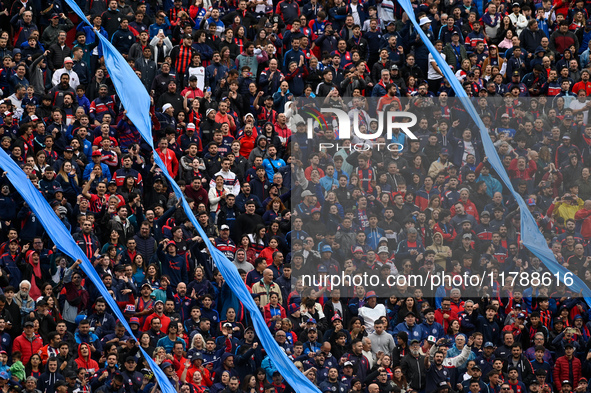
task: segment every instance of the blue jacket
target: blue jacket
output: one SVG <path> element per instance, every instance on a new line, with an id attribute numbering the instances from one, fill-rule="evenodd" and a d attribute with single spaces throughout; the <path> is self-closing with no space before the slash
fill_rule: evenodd
<path id="1" fill-rule="evenodd" d="M 385 230 L 382 229 L 377 227 L 374 229 L 368 227 L 368 228 L 365 229 L 365 233 L 367 237 L 367 242 L 370 247 L 375 250 L 377 250 L 379 242 L 381 238 L 386 236 L 385 234 Z"/>
<path id="2" fill-rule="evenodd" d="M 422 340 L 426 339 L 430 335 L 434 336 L 438 339 L 444 337 L 445 333 L 443 326 L 437 322 L 434 321 L 430 326 L 427 322 L 428 321 L 423 321 L 420 325 L 423 331 L 423 335 L 421 339 Z"/>
<path id="3" fill-rule="evenodd" d="M 87 165 L 84 170 L 83 174 L 83 178 L 84 180 L 88 180 L 93 169 L 95 164 L 94 165 L 94 162 L 87 164 Z M 111 179 L 111 174 L 109 169 L 107 165 L 102 163 L 100 164 L 104 176 L 106 176 L 109 182 Z"/>
<path id="4" fill-rule="evenodd" d="M 120 53 L 124 54 L 128 54 L 131 47 L 136 41 L 133 33 L 129 29 L 125 30 L 120 28 L 112 35 L 111 42 Z"/>
<path id="5" fill-rule="evenodd" d="M 465 150 L 465 144 L 463 140 L 459 140 L 456 145 L 454 149 L 453 159 L 452 161 L 456 166 L 461 167 L 462 163 L 463 154 Z M 472 144 L 474 148 L 476 161 L 477 163 L 481 161 L 480 151 L 480 146 L 476 141 L 472 140 Z"/>
<path id="6" fill-rule="evenodd" d="M 416 324 L 412 327 L 409 327 L 406 322 L 402 322 L 397 325 L 394 329 L 392 335 L 396 337 L 399 332 L 406 332 L 408 335 L 408 343 L 410 346 L 410 341 L 414 339 L 421 340 L 424 335 L 422 326 Z"/>
<path id="7" fill-rule="evenodd" d="M 482 180 L 483 181 L 484 181 L 487 186 L 487 194 L 492 198 L 495 192 L 500 192 L 502 193 L 502 186 L 500 182 L 496 179 L 490 175 L 486 176 L 480 175 L 477 180 L 477 182 Z"/>
<path id="8" fill-rule="evenodd" d="M 157 251 L 158 257 L 161 263 L 161 273 L 169 276 L 171 287 L 175 288 L 181 282 L 188 282 L 187 266 L 188 262 L 188 255 L 183 256 L 177 255 L 173 256 L 163 250 L 163 245 L 160 245 Z"/>
<path id="9" fill-rule="evenodd" d="M 81 31 L 85 33 L 86 37 L 86 43 L 94 43 L 96 39 L 95 32 L 93 28 L 87 25 L 88 24 L 84 21 L 77 26 L 76 31 Z M 100 27 L 100 34 L 104 36 L 104 37 L 108 39 L 108 33 L 104 27 Z M 101 57 L 103 56 L 102 44 L 99 41 L 98 50 L 98 56 Z"/>

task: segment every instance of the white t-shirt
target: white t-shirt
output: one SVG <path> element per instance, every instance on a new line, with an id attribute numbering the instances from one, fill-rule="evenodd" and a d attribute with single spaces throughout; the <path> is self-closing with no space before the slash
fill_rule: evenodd
<path id="1" fill-rule="evenodd" d="M 582 103 L 578 101 L 578 99 L 574 100 L 573 99 L 568 107 L 574 110 L 579 110 L 583 108 L 587 105 L 588 101 L 586 101 Z M 584 124 L 588 124 L 588 110 L 584 110 L 586 111 L 582 111 L 582 112 L 584 116 L 583 120 Z"/>
<path id="2" fill-rule="evenodd" d="M 374 322 L 381 317 L 386 315 L 386 310 L 384 304 L 377 304 L 373 309 L 365 306 L 359 309 L 359 316 L 363 318 L 365 327 L 365 329 L 369 334 L 374 333 Z"/>
<path id="3" fill-rule="evenodd" d="M 474 146 L 472 142 L 468 142 L 464 141 L 464 151 L 462 161 L 463 164 L 466 163 L 466 159 L 468 154 L 476 155 L 475 154 L 475 150 Z"/>
<path id="4" fill-rule="evenodd" d="M 189 77 L 189 78 L 194 75 L 197 77 L 197 86 L 200 90 L 205 91 L 205 68 L 201 66 L 199 67 L 189 67 L 188 71 Z"/>
<path id="5" fill-rule="evenodd" d="M 428 58 L 428 79 L 430 80 L 434 80 L 443 79 L 443 76 L 436 72 L 431 62 L 435 62 L 435 58 L 434 58 L 433 54 L 429 53 Z M 440 53 L 440 54 L 444 61 L 445 61 L 445 55 L 444 53 Z M 432 93 L 436 93 L 438 92 L 434 92 Z"/>

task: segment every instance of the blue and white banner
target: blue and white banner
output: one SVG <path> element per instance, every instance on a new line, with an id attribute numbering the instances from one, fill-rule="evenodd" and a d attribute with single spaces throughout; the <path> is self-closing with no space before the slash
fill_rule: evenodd
<path id="1" fill-rule="evenodd" d="M 438 52 L 419 25 L 409 0 L 398 0 L 400 4 L 407 14 L 421 38 L 422 42 L 426 45 L 445 77 L 450 83 L 457 97 L 461 101 L 479 130 L 487 159 L 511 193 L 519 205 L 521 221 L 521 238 L 523 245 L 527 248 L 543 262 L 545 266 L 563 282 L 575 293 L 584 296 L 586 303 L 591 306 L 591 291 L 583 281 L 563 266 L 557 262 L 552 252 L 548 247 L 545 239 L 522 197 L 515 191 L 486 129 L 470 99 L 444 59 Z"/>
<path id="2" fill-rule="evenodd" d="M 4 150 L 0 148 L 0 167 L 5 171 L 8 178 L 27 203 L 29 207 L 35 214 L 58 249 L 74 260 L 82 260 L 80 267 L 97 288 L 115 314 L 118 320 L 122 322 L 131 337 L 134 335 L 118 305 L 109 293 L 95 269 L 81 249 L 74 240 L 68 230 L 59 219 L 54 211 L 39 190 L 38 191 L 21 169 Z M 151 356 L 139 347 L 154 373 L 161 389 L 165 393 L 178 393 L 159 366 L 155 363 Z"/>
<path id="3" fill-rule="evenodd" d="M 259 309 L 233 263 L 209 241 L 208 237 L 199 224 L 181 190 L 169 173 L 165 165 L 158 154 L 153 150 L 153 156 L 156 164 L 160 167 L 183 207 L 188 217 L 205 243 L 217 267 L 233 292 L 250 313 L 255 330 L 262 345 L 273 364 L 289 384 L 293 388 L 298 392 L 313 392 L 320 393 L 319 389 L 299 371 L 274 339 Z M 126 115 L 134 124 L 145 141 L 154 149 L 150 111 L 150 97 L 140 80 L 122 56 L 103 35 L 97 34 L 101 42 L 106 66 L 117 93 L 126 111 Z M 68 4 L 82 20 L 88 21 L 74 0 L 66 0 Z"/>

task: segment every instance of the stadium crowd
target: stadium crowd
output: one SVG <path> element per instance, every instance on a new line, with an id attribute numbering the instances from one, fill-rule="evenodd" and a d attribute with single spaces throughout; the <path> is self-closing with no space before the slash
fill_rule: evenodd
<path id="1" fill-rule="evenodd" d="M 76 0 L 90 22 L 79 21 L 63 0 L 0 1 L 0 129 L 0 144 L 38 188 L 94 266 L 135 333 L 130 337 L 91 280 L 53 245 L 36 216 L 3 173 L 0 186 L 0 393 L 155 393 L 161 391 L 138 348 L 149 352 L 179 393 L 290 393 L 303 388 L 288 385 L 258 340 L 251 318 L 217 269 L 204 243 L 210 240 L 239 270 L 280 348 L 322 393 L 583 393 L 589 391 L 587 377 L 591 375 L 591 312 L 584 298 L 556 281 L 544 265 L 521 244 L 519 206 L 487 161 L 478 131 L 435 61 L 434 55 L 443 57 L 474 102 L 519 196 L 524 198 L 557 261 L 587 284 L 591 284 L 591 137 L 590 108 L 591 1 L 537 0 L 524 2 L 414 1 L 417 22 L 440 54 L 431 54 L 398 3 L 391 0 L 247 0 Z M 150 115 L 157 152 L 183 191 L 208 239 L 201 239 L 151 157 L 152 151 L 126 116 L 105 65 L 98 34 L 107 37 L 134 70 L 151 97 Z M 410 111 L 418 116 L 414 141 L 398 128 L 390 135 L 381 130 L 376 111 Z M 316 122 L 310 138 L 307 125 L 323 106 L 343 110 L 360 125 L 349 139 L 339 138 L 338 122 L 327 115 Z M 387 279 L 434 276 L 442 272 L 456 279 L 434 287 Z M 334 285 L 321 279 L 336 277 L 375 277 L 379 285 Z M 470 276 L 485 278 L 479 286 L 471 285 Z"/>

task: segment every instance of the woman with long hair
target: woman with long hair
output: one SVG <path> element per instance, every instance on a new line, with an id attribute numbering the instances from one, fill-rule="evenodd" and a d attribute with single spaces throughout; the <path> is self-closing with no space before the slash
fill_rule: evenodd
<path id="1" fill-rule="evenodd" d="M 409 386 L 405 376 L 404 375 L 400 366 L 394 367 L 392 380 L 396 386 L 400 389 L 400 393 L 405 393 L 409 390 Z"/>
<path id="2" fill-rule="evenodd" d="M 185 110 L 187 114 L 186 118 L 188 123 L 192 123 L 195 125 L 196 129 L 197 130 L 201 129 L 199 127 L 202 117 L 201 113 L 200 112 L 200 100 L 198 99 L 192 99 L 190 108 L 185 106 Z"/>
<path id="3" fill-rule="evenodd" d="M 224 205 L 227 193 L 226 189 L 224 187 L 224 177 L 220 174 L 216 175 L 214 180 L 215 186 L 210 188 L 208 194 L 209 201 L 210 207 L 210 222 L 215 224 L 217 213 Z"/>
<path id="4" fill-rule="evenodd" d="M 48 311 L 49 315 L 53 317 L 56 322 L 59 322 L 63 320 L 61 312 L 59 308 L 59 304 L 55 296 L 53 295 L 45 298 L 47 303 Z"/>
<path id="5" fill-rule="evenodd" d="M 146 353 L 153 353 L 155 348 L 151 346 L 151 338 L 148 333 L 145 332 L 140 334 L 138 341 L 140 347 L 146 351 Z"/>
<path id="6" fill-rule="evenodd" d="M 68 161 L 64 161 L 61 166 L 59 171 L 55 179 L 60 183 L 63 191 L 63 195 L 70 204 L 74 205 L 81 190 L 78 186 L 78 179 L 76 170 L 74 166 Z"/>
<path id="7" fill-rule="evenodd" d="M 257 382 L 256 378 L 253 374 L 249 374 L 244 377 L 244 378 L 242 383 L 240 389 L 243 393 L 259 393 L 257 390 Z"/>
<path id="8" fill-rule="evenodd" d="M 269 297 L 269 303 L 263 307 L 263 313 L 266 323 L 268 324 L 272 321 L 283 320 L 286 316 L 286 312 L 284 308 L 279 304 L 279 294 L 275 292 L 270 292 Z"/>
<path id="9" fill-rule="evenodd" d="M 149 264 L 146 270 L 145 278 L 142 284 L 144 283 L 148 283 L 149 284 L 153 287 L 159 287 L 160 285 L 159 272 L 158 266 L 156 264 L 150 263 L 152 264 Z"/>
<path id="10" fill-rule="evenodd" d="M 264 393 L 265 391 L 265 385 L 267 384 L 266 379 L 266 373 L 264 369 L 259 367 L 256 372 L 256 381 L 257 389 L 260 393 Z"/>
<path id="11" fill-rule="evenodd" d="M 286 209 L 283 203 L 280 198 L 275 197 L 267 204 L 265 213 L 264 213 L 262 218 L 265 225 L 269 225 L 272 221 L 281 221 L 281 212 Z"/>
<path id="12" fill-rule="evenodd" d="M 411 75 L 410 77 L 409 75 L 406 81 L 406 94 L 405 92 L 406 97 L 412 97 L 418 90 L 417 81 L 415 77 Z"/>
<path id="13" fill-rule="evenodd" d="M 456 320 L 452 320 L 454 321 L 450 322 L 446 333 L 448 334 L 445 336 L 447 339 L 455 341 L 455 337 L 460 333 L 460 323 Z"/>
<path id="14" fill-rule="evenodd" d="M 189 15 L 195 22 L 194 30 L 199 30 L 202 22 L 206 20 L 210 16 L 210 12 L 208 12 L 204 6 L 204 0 L 195 0 L 193 4 L 189 8 Z"/>
<path id="15" fill-rule="evenodd" d="M 235 68 L 235 64 L 232 60 L 230 55 L 230 51 L 229 47 L 225 46 L 219 51 L 221 58 L 220 62 L 223 66 L 224 65 L 230 69 L 231 69 Z"/>
<path id="16" fill-rule="evenodd" d="M 137 187 L 136 178 L 133 176 L 129 175 L 125 177 L 122 185 L 118 191 L 121 196 L 127 201 L 131 201 L 130 195 L 133 193 L 137 195 L 142 195 L 141 188 Z"/>
<path id="17" fill-rule="evenodd" d="M 34 167 L 34 169 L 39 178 L 42 176 L 45 171 L 45 169 L 49 166 L 46 161 L 47 156 L 44 150 L 40 150 L 36 155 L 36 167 Z"/>
<path id="18" fill-rule="evenodd" d="M 265 241 L 268 245 L 271 238 L 275 238 L 278 240 L 279 244 L 277 248 L 282 252 L 286 254 L 290 252 L 288 245 L 285 240 L 285 235 L 281 229 L 279 222 L 273 222 L 267 227 L 267 231 L 265 235 Z"/>
<path id="19" fill-rule="evenodd" d="M 426 221 L 429 222 L 432 218 L 433 211 L 438 210 L 441 208 L 441 200 L 439 196 L 435 195 L 430 198 L 427 209 L 425 209 Z"/>
<path id="20" fill-rule="evenodd" d="M 465 59 L 461 61 L 460 65 L 460 69 L 457 70 L 455 74 L 456 77 L 460 83 L 464 82 L 467 76 L 471 71 L 471 64 L 470 60 L 466 59 Z"/>
<path id="21" fill-rule="evenodd" d="M 242 235 L 242 236 L 238 245 L 239 249 L 241 249 L 245 251 L 246 256 L 246 260 L 254 266 L 254 262 L 257 257 L 257 253 L 255 249 L 252 245 L 249 235 L 246 234 Z"/>
<path id="22" fill-rule="evenodd" d="M 143 255 L 137 253 L 133 259 L 132 264 L 133 277 L 134 283 L 138 283 L 138 284 L 143 282 L 146 276 L 146 264 Z"/>
<path id="23" fill-rule="evenodd" d="M 233 37 L 234 43 L 238 46 L 240 54 L 244 51 L 244 45 L 247 41 L 246 34 L 246 30 L 244 26 L 240 25 L 234 29 L 234 39 Z"/>
<path id="24" fill-rule="evenodd" d="M 366 336 L 367 336 L 367 331 L 366 333 L 365 328 L 360 318 L 358 317 L 352 317 L 349 323 L 349 330 L 351 338 L 351 340 L 358 339 L 360 339 Z"/>
<path id="25" fill-rule="evenodd" d="M 497 33 L 497 39 L 499 40 L 498 47 L 500 49 L 506 50 L 513 47 L 512 39 L 516 32 L 515 28 L 511 20 L 507 14 L 503 19 L 501 23 L 501 27 Z"/>
<path id="26" fill-rule="evenodd" d="M 407 314 L 412 312 L 415 316 L 417 320 L 417 323 L 421 323 L 421 316 L 420 311 L 418 305 L 416 301 L 413 296 L 407 296 L 402 304 L 398 313 L 398 321 L 401 322 L 405 319 Z"/>
<path id="27" fill-rule="evenodd" d="M 263 48 L 270 43 L 271 43 L 268 39 L 266 30 L 264 28 L 260 30 L 259 30 L 254 41 L 255 48 L 259 46 Z"/>
<path id="28" fill-rule="evenodd" d="M 566 107 L 565 100 L 563 96 L 558 96 L 553 99 L 552 104 L 556 112 L 556 117 L 560 118 L 558 119 L 563 119 L 563 118 L 565 114 Z"/>
<path id="29" fill-rule="evenodd" d="M 254 233 L 248 235 L 252 246 L 256 253 L 257 258 L 266 245 L 264 240 L 266 232 L 266 228 L 262 225 L 259 224 L 256 228 Z"/>
<path id="30" fill-rule="evenodd" d="M 187 354 L 203 351 L 205 347 L 205 343 L 203 337 L 200 333 L 196 333 L 191 341 L 191 344 L 189 350 Z"/>
<path id="31" fill-rule="evenodd" d="M 38 379 L 44 371 L 40 354 L 33 354 L 30 358 L 25 368 L 25 377 L 34 377 Z"/>

